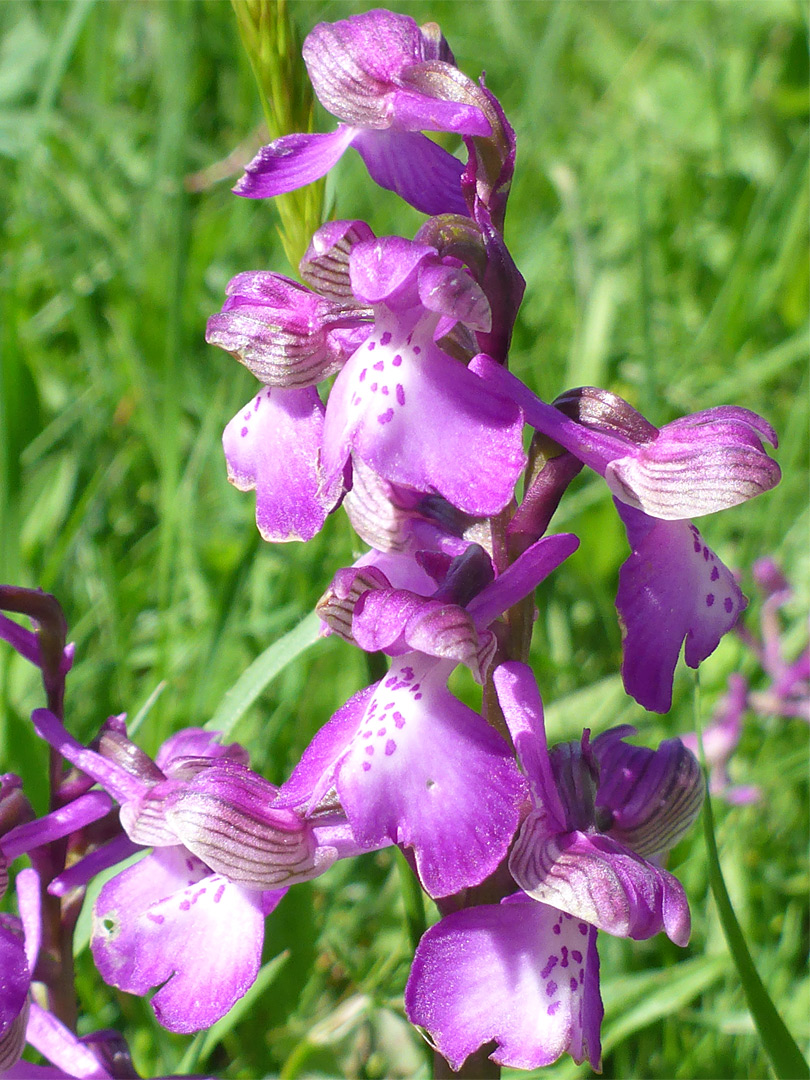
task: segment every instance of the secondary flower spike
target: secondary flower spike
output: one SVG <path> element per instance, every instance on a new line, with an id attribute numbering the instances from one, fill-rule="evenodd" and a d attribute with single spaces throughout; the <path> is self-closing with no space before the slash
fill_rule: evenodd
<path id="1" fill-rule="evenodd" d="M 291 191 L 325 176 L 351 145 L 359 152 L 371 176 L 381 187 L 394 191 L 424 214 L 469 213 L 461 191 L 462 163 L 424 135 L 422 131 L 444 131 L 470 136 L 489 136 L 492 128 L 476 101 L 480 95 L 477 85 L 456 69 L 450 50 L 435 23 L 420 28 L 412 18 L 378 9 L 339 22 L 318 24 L 304 41 L 303 54 L 316 95 L 327 110 L 343 121 L 332 134 L 288 134 L 261 149 L 233 191 L 243 196 L 259 199 Z"/>

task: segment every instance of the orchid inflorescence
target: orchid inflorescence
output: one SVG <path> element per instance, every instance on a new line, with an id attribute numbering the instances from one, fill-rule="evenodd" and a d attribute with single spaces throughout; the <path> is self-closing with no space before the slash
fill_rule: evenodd
<path id="1" fill-rule="evenodd" d="M 106 719 L 90 747 L 75 741 L 63 722 L 64 683 L 74 657 L 52 597 L 4 588 L 1 607 L 33 616 L 35 632 L 0 615 L 0 636 L 42 671 L 49 700 L 32 722 L 55 756 L 53 810 L 37 820 L 14 775 L 0 777 L 0 875 L 23 853 L 33 865 L 15 876 L 20 917 L 0 916 L 0 1074 L 15 1076 L 25 1038 L 71 1076 L 134 1076 L 127 1053 L 109 1032 L 77 1040 L 62 1000 L 67 972 L 42 961 L 43 917 L 75 921 L 76 899 L 95 875 L 143 853 L 103 885 L 93 910 L 92 953 L 104 981 L 129 993 L 147 995 L 159 1022 L 174 1033 L 208 1029 L 248 991 L 259 971 L 265 921 L 293 886 L 324 873 L 338 860 L 397 845 L 441 915 L 417 946 L 405 997 L 406 1015 L 454 1070 L 482 1049 L 499 1065 L 536 1069 L 566 1053 L 599 1069 L 601 1008 L 597 932 L 643 940 L 662 931 L 680 947 L 690 939 L 690 913 L 683 887 L 664 867 L 668 852 L 695 822 L 705 793 L 695 754 L 674 738 L 653 749 L 631 745 L 627 726 L 548 747 L 538 684 L 528 663 L 535 590 L 580 544 L 574 534 L 546 534 L 554 511 L 583 465 L 603 477 L 627 532 L 630 554 L 620 571 L 616 604 L 623 634 L 623 686 L 643 708 L 667 713 L 680 649 L 693 669 L 712 653 L 747 604 L 737 583 L 690 519 L 742 503 L 778 484 L 779 468 L 762 447 L 777 437 L 761 416 L 727 405 L 656 427 L 616 394 L 590 386 L 569 390 L 547 404 L 508 370 L 508 349 L 525 284 L 503 239 L 504 217 L 515 164 L 515 135 L 495 95 L 460 71 L 438 27 L 380 9 L 312 29 L 302 50 L 315 94 L 340 123 L 331 134 L 287 134 L 261 149 L 234 190 L 248 199 L 286 194 L 325 175 L 351 146 L 359 152 L 372 179 L 428 216 L 413 239 L 377 235 L 361 220 L 329 221 L 315 231 L 296 280 L 265 270 L 242 272 L 229 283 L 223 309 L 208 320 L 207 340 L 235 356 L 263 385 L 224 430 L 228 477 L 239 490 L 256 490 L 256 524 L 267 542 L 309 541 L 341 506 L 368 551 L 349 568 L 337 569 L 318 606 L 324 633 L 391 660 L 386 675 L 353 696 L 316 734 L 287 781 L 277 788 L 251 769 L 245 749 L 201 728 L 175 733 L 151 760 L 129 739 L 124 715 Z M 462 664 L 484 690 L 478 712 L 451 694 L 447 679 Z M 467 152 L 463 163 L 424 132 L 460 135 Z"/>

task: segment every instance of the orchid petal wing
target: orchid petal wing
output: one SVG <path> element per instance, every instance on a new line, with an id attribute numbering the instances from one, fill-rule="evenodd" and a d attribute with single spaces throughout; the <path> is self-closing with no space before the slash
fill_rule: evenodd
<path id="1" fill-rule="evenodd" d="M 664 855 L 690 830 L 700 812 L 705 794 L 705 785 L 698 761 L 678 738 L 663 741 L 656 750 L 628 745 L 621 741 L 610 742 L 601 754 L 597 743 L 594 748 L 600 767 L 600 779 L 596 801 L 597 808 L 610 815 L 611 826 L 602 830 L 643 858 L 652 859 Z"/>
<path id="2" fill-rule="evenodd" d="M 245 174 L 232 190 L 238 195 L 249 198 L 266 198 L 293 191 L 323 177 L 338 161 L 357 135 L 357 129 L 341 124 L 333 133 L 295 134 L 284 136 L 263 147 L 246 167 Z"/>
<path id="3" fill-rule="evenodd" d="M 681 520 L 708 514 L 740 504 L 776 486 L 782 476 L 778 464 L 766 454 L 759 439 L 750 426 L 737 418 L 725 418 L 692 426 L 685 422 L 663 427 L 655 440 L 635 449 L 633 453 L 609 462 L 605 474 L 606 482 L 616 497 L 654 517 L 666 520 Z"/>
<path id="4" fill-rule="evenodd" d="M 462 162 L 425 135 L 396 128 L 384 130 L 361 130 L 354 135 L 352 144 L 361 156 L 371 177 L 380 187 L 393 191 L 420 212 L 430 215 L 451 213 L 469 216 L 469 211 L 461 190 Z"/>

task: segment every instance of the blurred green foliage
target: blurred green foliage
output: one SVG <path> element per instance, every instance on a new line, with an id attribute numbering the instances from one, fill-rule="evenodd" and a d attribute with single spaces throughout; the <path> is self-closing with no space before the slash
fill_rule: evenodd
<path id="1" fill-rule="evenodd" d="M 263 138 L 261 104 L 230 5 L 218 2 L 18 3 L 0 5 L 0 577 L 54 592 L 65 608 L 78 656 L 68 687 L 67 722 L 85 740 L 109 712 L 136 712 L 162 686 L 138 733 L 148 751 L 179 727 L 206 723 L 250 661 L 309 612 L 335 569 L 351 560 L 357 542 L 339 513 L 312 544 L 270 547 L 255 533 L 252 498 L 228 487 L 219 441 L 223 425 L 254 390 L 251 375 L 203 340 L 205 319 L 221 305 L 226 282 L 242 269 L 288 272 L 272 204 L 236 198 L 228 189 Z M 804 642 L 807 602 L 808 109 L 807 8 L 797 1 L 396 3 L 394 9 L 440 23 L 464 71 L 485 75 L 518 132 L 518 160 L 506 236 L 527 282 L 511 366 L 546 398 L 583 382 L 607 386 L 634 402 L 655 424 L 713 404 L 734 403 L 763 412 L 779 431 L 784 482 L 776 492 L 702 523 L 705 536 L 751 591 L 750 565 L 761 553 L 778 557 L 798 591 L 785 623 L 794 653 Z M 208 1069 L 227 1077 L 411 1076 L 426 1068 L 420 1041 L 403 1020 L 400 998 L 410 959 L 394 859 L 381 852 L 296 888 L 268 923 L 266 959 L 275 961 L 242 1014 L 192 1041 L 162 1032 L 145 1003 L 102 986 L 84 949 L 79 960 L 84 1029 L 123 1025 L 144 1075 Z M 707 894 L 703 842 L 698 835 L 680 845 L 672 862 L 693 901 L 694 937 L 686 955 L 666 941 L 601 941 L 607 1077 L 763 1077 L 767 1072 Z M 720 849 L 735 906 L 766 985 L 798 1038 L 807 1038 L 807 730 L 800 720 L 748 718 L 734 778 L 763 788 L 760 806 L 717 809 Z M 679 672 L 672 714 L 654 718 L 624 697 L 617 677 L 621 642 L 612 601 L 626 543 L 602 483 L 583 477 L 554 521 L 582 536 L 581 551 L 540 589 L 534 657 L 554 739 L 630 720 L 647 742 L 691 729 L 691 678 Z M 364 657 L 338 640 L 319 643 L 282 672 L 243 716 L 236 730 L 269 780 L 281 781 L 314 731 L 367 679 Z M 0 768 L 20 772 L 42 811 L 44 753 L 30 738 L 27 714 L 43 701 L 35 673 L 5 650 L 0 653 Z M 374 186 L 351 154 L 326 182 L 331 214 L 368 219 L 377 233 L 413 234 L 420 216 Z M 736 638 L 729 636 L 702 670 L 709 713 L 731 671 L 758 672 Z M 365 9 L 360 4 L 307 2 L 289 6 L 301 39 L 315 22 Z M 568 1061 L 543 1071 L 554 1078 L 590 1075 Z M 317 109 L 316 129 L 328 131 L 334 121 Z"/>

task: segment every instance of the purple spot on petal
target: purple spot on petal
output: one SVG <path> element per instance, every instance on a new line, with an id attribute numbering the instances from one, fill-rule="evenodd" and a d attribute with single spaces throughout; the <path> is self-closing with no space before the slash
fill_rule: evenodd
<path id="1" fill-rule="evenodd" d="M 380 342 L 381 346 L 387 346 L 392 339 L 392 333 L 387 331 L 381 335 Z"/>
<path id="2" fill-rule="evenodd" d="M 733 602 L 731 598 L 727 597 L 724 601 L 724 607 L 726 612 L 730 614 L 733 609 Z"/>
<path id="3" fill-rule="evenodd" d="M 259 407 L 263 400 L 260 393 L 255 400 L 254 407 L 254 412 L 257 412 Z"/>
<path id="4" fill-rule="evenodd" d="M 383 726 L 383 728 L 379 729 L 377 733 L 378 736 L 381 737 L 385 736 L 386 732 L 386 730 Z"/>
<path id="5" fill-rule="evenodd" d="M 376 362 L 373 366 L 375 371 L 383 371 L 385 366 L 383 360 Z"/>
<path id="6" fill-rule="evenodd" d="M 577 978 L 573 977 L 570 980 L 569 984 L 571 992 L 575 992 L 578 987 L 578 982 Z"/>
<path id="7" fill-rule="evenodd" d="M 362 766 L 364 771 L 369 771 L 372 767 L 370 762 L 364 761 L 363 760 Z"/>
<path id="8" fill-rule="evenodd" d="M 390 408 L 381 414 L 377 416 L 378 421 L 381 425 L 389 422 L 393 419 L 394 413 L 393 409 Z"/>
<path id="9" fill-rule="evenodd" d="M 384 385 L 381 390 L 381 393 L 386 396 L 390 393 L 388 385 Z"/>
<path id="10" fill-rule="evenodd" d="M 224 883 L 219 886 L 213 898 L 213 903 L 219 903 L 225 891 L 226 887 Z"/>
<path id="11" fill-rule="evenodd" d="M 194 871 L 195 867 L 195 861 L 188 857 L 185 861 L 186 867 L 188 871 Z"/>
<path id="12" fill-rule="evenodd" d="M 396 676 L 389 676 L 386 680 L 384 685 L 387 687 L 391 687 L 395 685 L 397 681 Z"/>
<path id="13" fill-rule="evenodd" d="M 584 923 L 579 923 L 579 930 L 582 935 L 587 935 L 588 931 L 588 924 Z"/>
<path id="14" fill-rule="evenodd" d="M 241 429 L 241 437 L 243 437 L 247 436 L 248 432 L 248 428 L 249 427 L 245 426 Z"/>
<path id="15" fill-rule="evenodd" d="M 719 578 L 719 570 L 716 565 L 712 567 L 710 578 L 711 581 L 717 581 Z"/>
<path id="16" fill-rule="evenodd" d="M 246 414 L 245 413 L 243 419 L 246 421 L 250 420 L 251 415 L 252 415 L 250 410 L 248 410 Z"/>
<path id="17" fill-rule="evenodd" d="M 367 374 L 367 369 L 363 368 L 359 375 L 358 379 L 359 383 L 364 381 Z"/>
<path id="18" fill-rule="evenodd" d="M 561 925 L 558 923 L 553 926 L 553 933 L 560 935 L 561 933 Z"/>
<path id="19" fill-rule="evenodd" d="M 541 978 L 546 979 L 559 961 L 558 957 L 554 955 L 550 955 L 546 965 L 541 972 Z"/>
<path id="20" fill-rule="evenodd" d="M 715 598 L 714 594 L 710 593 L 706 595 L 706 603 L 707 607 L 711 607 L 714 604 Z"/>
<path id="21" fill-rule="evenodd" d="M 404 388 L 401 384 L 397 384 L 396 389 L 396 397 L 399 405 L 404 406 L 405 402 L 405 393 Z"/>
<path id="22" fill-rule="evenodd" d="M 182 900 L 179 906 L 181 911 L 186 911 L 190 910 L 191 904 L 189 900 Z"/>
<path id="23" fill-rule="evenodd" d="M 703 555 L 704 561 L 708 561 L 709 559 L 709 551 L 708 547 L 704 547 L 703 550 Z"/>
<path id="24" fill-rule="evenodd" d="M 374 753 L 374 746 L 369 744 L 365 746 L 365 753 L 371 757 Z"/>
<path id="25" fill-rule="evenodd" d="M 557 1012 L 561 1006 L 561 1001 L 556 1001 L 547 1007 L 547 1015 L 552 1016 Z"/>
<path id="26" fill-rule="evenodd" d="M 395 752 L 396 748 L 396 744 L 393 739 L 389 739 L 386 744 L 385 749 L 385 756 L 391 756 Z"/>
<path id="27" fill-rule="evenodd" d="M 149 920 L 154 922 L 160 926 L 165 920 L 165 916 L 159 914 L 155 914 L 150 912 L 146 914 Z"/>
<path id="28" fill-rule="evenodd" d="M 419 355 L 421 352 L 421 347 L 417 346 L 414 346 L 413 351 L 415 355 Z"/>
<path id="29" fill-rule="evenodd" d="M 371 737 L 373 732 L 369 729 L 367 729 L 362 732 L 362 738 L 367 739 Z"/>
<path id="30" fill-rule="evenodd" d="M 372 392 L 376 392 L 378 389 L 378 384 L 377 382 L 373 382 L 370 386 L 370 388 Z"/>
<path id="31" fill-rule="evenodd" d="M 562 955 L 561 966 L 564 968 L 568 966 L 569 962 L 568 949 L 566 946 L 562 946 L 561 951 Z"/>
<path id="32" fill-rule="evenodd" d="M 373 351 L 376 345 L 376 342 L 372 340 L 373 341 L 369 341 L 367 346 L 368 350 L 369 351 Z"/>
<path id="33" fill-rule="evenodd" d="M 578 950 L 572 950 L 571 955 L 575 962 L 581 963 L 583 959 L 583 954 Z"/>
<path id="34" fill-rule="evenodd" d="M 696 538 L 693 543 L 694 543 L 694 550 L 697 554 L 701 551 L 702 545 L 699 539 Z"/>
<path id="35" fill-rule="evenodd" d="M 399 367 L 402 363 L 402 355 L 398 354 L 394 356 L 392 363 L 394 367 Z"/>
<path id="36" fill-rule="evenodd" d="M 420 693 L 415 693 L 414 696 L 414 700 L 418 701 L 419 699 L 420 701 L 423 695 Z"/>
<path id="37" fill-rule="evenodd" d="M 584 983 L 585 971 L 584 967 L 580 969 L 579 974 L 579 984 L 581 985 Z"/>
<path id="38" fill-rule="evenodd" d="M 557 994 L 558 988 L 558 984 L 552 980 L 546 986 L 546 993 L 548 997 L 553 997 Z"/>
<path id="39" fill-rule="evenodd" d="M 401 713 L 397 711 L 393 715 L 395 725 L 398 729 L 402 729 L 405 725 L 405 720 Z"/>

